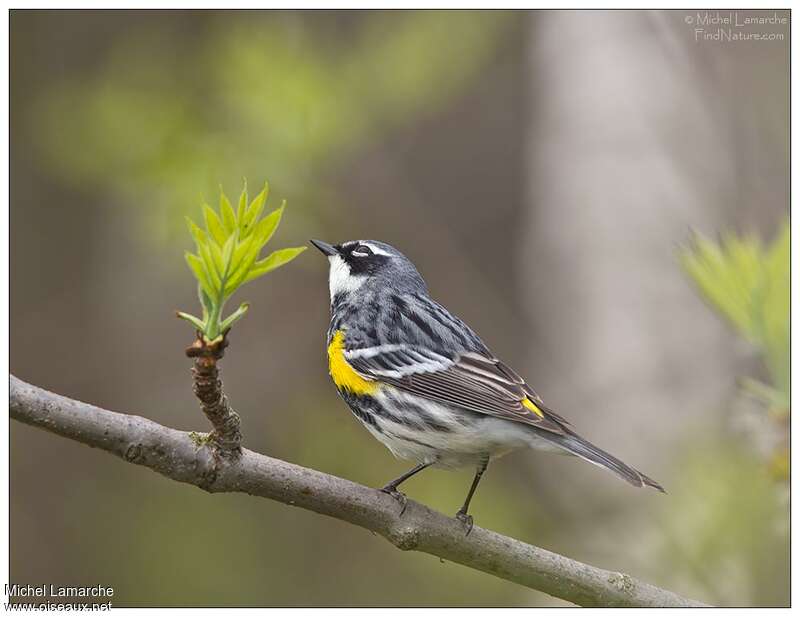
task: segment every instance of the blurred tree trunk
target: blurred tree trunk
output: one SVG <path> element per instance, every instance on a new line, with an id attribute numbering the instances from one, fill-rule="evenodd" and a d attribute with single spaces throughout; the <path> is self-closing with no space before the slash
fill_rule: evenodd
<path id="1" fill-rule="evenodd" d="M 757 223 L 771 231 L 788 203 L 788 99 L 747 96 L 752 91 L 783 92 L 788 57 L 786 44 L 739 45 L 695 42 L 693 29 L 684 23 L 684 12 L 609 11 L 545 11 L 531 14 L 528 59 L 531 115 L 527 135 L 527 217 L 521 228 L 519 283 L 538 332 L 530 349 L 530 378 L 546 401 L 568 417 L 593 440 L 654 475 L 681 433 L 698 427 L 698 420 L 713 418 L 734 389 L 733 376 L 745 372 L 746 354 L 700 301 L 677 267 L 674 248 L 687 239 L 690 226 L 711 233 L 738 223 Z M 587 487 L 595 476 L 574 476 Z"/>

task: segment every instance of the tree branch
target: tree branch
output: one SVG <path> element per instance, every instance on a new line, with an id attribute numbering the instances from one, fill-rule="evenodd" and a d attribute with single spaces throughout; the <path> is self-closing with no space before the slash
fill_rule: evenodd
<path id="1" fill-rule="evenodd" d="M 393 498 L 379 491 L 336 477 L 243 449 L 239 457 L 215 457 L 208 446 L 198 444 L 189 433 L 163 426 L 142 417 L 113 412 L 60 396 L 21 381 L 12 375 L 10 379 L 10 416 L 16 420 L 111 453 L 129 462 L 147 467 L 171 479 L 197 486 L 209 492 L 242 492 L 296 506 L 345 521 L 382 535 L 400 549 L 421 551 L 529 587 L 582 606 L 682 607 L 703 605 L 620 573 L 599 569 L 476 526 L 467 537 L 458 521 L 410 500 L 403 516 L 398 516 L 398 504 Z"/>

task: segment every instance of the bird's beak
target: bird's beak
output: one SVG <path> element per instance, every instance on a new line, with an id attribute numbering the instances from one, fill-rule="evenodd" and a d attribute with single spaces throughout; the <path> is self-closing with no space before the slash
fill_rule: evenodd
<path id="1" fill-rule="evenodd" d="M 310 242 L 318 249 L 327 256 L 333 256 L 339 254 L 335 247 L 325 242 L 319 240 L 311 239 Z"/>

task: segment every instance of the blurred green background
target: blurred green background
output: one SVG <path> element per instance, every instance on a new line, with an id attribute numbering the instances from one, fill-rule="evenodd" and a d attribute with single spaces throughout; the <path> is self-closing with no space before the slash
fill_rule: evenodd
<path id="1" fill-rule="evenodd" d="M 474 326 L 494 352 L 528 378 L 549 405 L 568 417 L 583 434 L 665 484 L 669 495 L 638 491 L 575 459 L 519 451 L 493 464 L 472 505 L 477 524 L 716 605 L 789 605 L 787 391 L 780 358 L 787 363 L 788 263 L 775 248 L 766 267 L 756 253 L 725 271 L 733 293 L 714 293 L 723 258 L 709 249 L 691 265 L 689 229 L 750 235 L 772 248 L 789 208 L 789 27 L 770 27 L 785 39 L 744 44 L 697 42 L 681 11 L 458 11 L 11 11 L 11 370 L 20 378 L 68 396 L 186 430 L 204 430 L 183 351 L 192 335 L 173 310 L 197 310 L 195 288 L 182 256 L 192 243 L 182 220 L 224 189 L 236 195 L 245 176 L 254 187 L 271 182 L 270 208 L 289 201 L 274 246 L 296 246 L 315 236 L 333 242 L 367 237 L 393 243 L 417 263 L 434 296 Z M 363 530 L 279 504 L 240 495 L 208 495 L 90 449 L 12 422 L 11 441 L 11 582 L 114 586 L 116 606 L 547 606 L 561 603 L 539 593 L 422 554 L 404 553 Z M 328 380 L 323 340 L 328 318 L 327 263 L 309 250 L 291 264 L 244 288 L 252 310 L 235 329 L 222 367 L 226 390 L 242 417 L 246 447 L 377 487 L 406 469 L 353 419 Z M 459 507 L 473 472 L 430 471 L 408 482 L 408 495 L 450 514 Z M 763 280 L 771 280 L 769 349 L 733 319 L 729 302 L 762 311 Z M 771 275 L 736 277 L 742 262 Z"/>

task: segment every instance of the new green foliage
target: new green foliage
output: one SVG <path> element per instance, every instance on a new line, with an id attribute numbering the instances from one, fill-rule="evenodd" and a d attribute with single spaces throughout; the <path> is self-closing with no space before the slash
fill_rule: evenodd
<path id="1" fill-rule="evenodd" d="M 773 383 L 768 385 L 749 379 L 743 382 L 748 391 L 763 400 L 774 410 L 789 410 L 789 300 L 790 234 L 788 222 L 784 222 L 772 245 L 765 246 L 753 235 L 724 234 L 717 243 L 698 233 L 694 234 L 692 246 L 682 249 L 679 256 L 682 267 L 690 276 L 704 297 L 735 329 L 739 334 L 751 343 L 761 352 Z"/>
<path id="2" fill-rule="evenodd" d="M 226 333 L 248 310 L 248 303 L 243 303 L 225 319 L 222 315 L 225 303 L 242 285 L 262 276 L 294 259 L 305 247 L 279 249 L 259 260 L 260 253 L 271 238 L 279 225 L 286 201 L 278 208 L 261 219 L 269 193 L 268 184 L 249 204 L 246 184 L 235 210 L 226 195 L 221 190 L 219 213 L 207 204 L 203 205 L 204 230 L 187 216 L 187 224 L 196 246 L 196 253 L 186 251 L 185 256 L 188 265 L 198 282 L 198 294 L 203 310 L 202 319 L 179 311 L 178 316 L 188 321 L 201 332 L 207 343 L 213 342 Z"/>
<path id="3" fill-rule="evenodd" d="M 38 97 L 31 117 L 36 145 L 47 155 L 51 172 L 77 187 L 98 186 L 116 196 L 146 207 L 144 221 L 157 228 L 162 242 L 173 237 L 176 210 L 202 190 L 209 194 L 220 180 L 231 186 L 243 175 L 253 177 L 264 168 L 296 197 L 309 204 L 301 216 L 316 216 L 315 204 L 346 206 L 348 200 L 329 183 L 318 181 L 335 165 L 346 161 L 388 134 L 440 113 L 472 87 L 497 54 L 523 31 L 512 11 L 362 11 L 357 14 L 292 11 L 236 12 L 196 12 L 190 20 L 158 17 L 138 19 L 115 35 L 106 55 L 79 70 L 54 74 Z"/>

